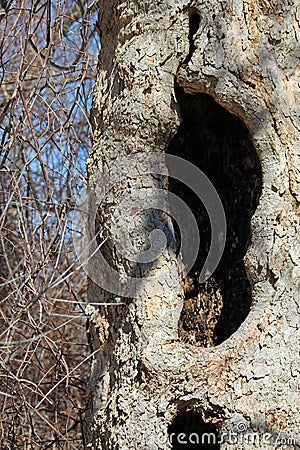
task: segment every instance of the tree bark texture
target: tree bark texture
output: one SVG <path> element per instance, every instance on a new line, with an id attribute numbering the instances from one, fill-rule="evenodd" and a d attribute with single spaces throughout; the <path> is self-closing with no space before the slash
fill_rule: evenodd
<path id="1" fill-rule="evenodd" d="M 170 443 L 169 435 L 178 420 L 186 414 L 198 415 L 204 424 L 215 427 L 218 437 L 225 433 L 227 440 L 212 448 L 231 449 L 266 449 L 281 448 L 300 448 L 299 424 L 299 362 L 299 213 L 300 81 L 300 6 L 297 0 L 224 0 L 188 1 L 184 0 L 100 1 L 101 52 L 92 113 L 94 124 L 94 148 L 88 160 L 89 184 L 97 183 L 105 167 L 117 164 L 123 156 L 166 152 L 171 141 L 178 132 L 183 112 L 178 102 L 179 95 L 195 97 L 204 94 L 211 96 L 217 104 L 238 118 L 248 130 L 252 144 L 258 156 L 262 176 L 261 193 L 251 220 L 251 239 L 243 262 L 251 288 L 251 308 L 241 326 L 218 345 L 205 348 L 183 338 L 178 329 L 185 296 L 180 274 L 181 270 L 172 241 L 173 237 L 171 220 L 156 211 L 145 212 L 138 219 L 125 212 L 120 218 L 126 228 L 134 225 L 138 231 L 137 247 L 143 248 L 148 234 L 157 222 L 169 235 L 170 243 L 157 261 L 144 267 L 128 263 L 116 250 L 111 238 L 112 216 L 122 199 L 139 189 L 147 200 L 147 189 L 166 189 L 166 177 L 149 174 L 113 186 L 109 196 L 97 213 L 96 226 L 105 242 L 102 249 L 107 261 L 120 273 L 143 276 L 169 270 L 173 288 L 156 295 L 143 290 L 135 299 L 110 294 L 91 281 L 89 291 L 89 302 L 118 302 L 118 306 L 89 306 L 91 343 L 96 353 L 92 364 L 90 401 L 86 418 L 86 448 L 113 450 L 191 448 Z M 239 440 L 227 438 L 236 431 Z M 262 440 L 267 432 L 272 437 Z"/>

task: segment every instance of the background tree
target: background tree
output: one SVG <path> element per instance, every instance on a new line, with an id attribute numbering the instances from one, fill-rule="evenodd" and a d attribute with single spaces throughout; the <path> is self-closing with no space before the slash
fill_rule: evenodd
<path id="1" fill-rule="evenodd" d="M 88 118 L 91 99 L 91 93 L 99 49 L 96 22 L 95 2 L 26 1 L 1 2 L 0 17 L 1 40 L 0 45 L 0 103 L 1 107 L 0 134 L 1 149 L 0 166 L 0 276 L 0 290 L 1 312 L 0 322 L 1 400 L 0 435 L 1 449 L 19 449 L 78 448 L 82 447 L 81 414 L 85 406 L 88 380 L 89 355 L 86 338 L 84 305 L 86 288 L 86 278 L 75 258 L 70 227 L 74 196 L 80 191 L 85 175 L 85 160 L 91 145 L 91 126 Z"/>
<path id="2" fill-rule="evenodd" d="M 91 188 L 112 180 L 110 195 L 103 199 L 96 216 L 91 216 L 91 229 L 105 240 L 101 253 L 120 276 L 111 286 L 112 295 L 99 287 L 104 280 L 93 271 L 89 291 L 89 301 L 119 302 L 119 306 L 90 307 L 92 345 L 97 354 L 93 357 L 90 408 L 86 421 L 88 433 L 87 448 L 110 449 L 145 449 L 172 448 L 167 436 L 173 439 L 173 448 L 196 448 L 178 443 L 179 433 L 208 432 L 228 442 L 205 444 L 201 448 L 272 448 L 287 441 L 292 449 L 299 446 L 299 408 L 297 403 L 299 326 L 299 243 L 297 235 L 299 224 L 299 117 L 298 108 L 299 86 L 299 3 L 294 1 L 162 1 L 142 2 L 100 1 L 101 57 L 93 104 L 94 148 L 88 159 L 89 184 Z M 188 277 L 181 283 L 181 268 L 176 251 L 176 227 L 158 208 L 152 207 L 137 216 L 133 207 L 135 193 L 140 192 L 139 202 L 148 203 L 154 192 L 166 187 L 165 176 L 146 170 L 138 176 L 131 172 L 138 156 L 145 161 L 152 151 L 161 154 L 168 152 L 183 156 L 211 176 L 218 175 L 215 180 L 227 214 L 228 236 L 223 258 L 213 280 L 198 286 L 197 281 L 210 239 L 204 212 L 200 202 L 193 212 L 204 233 L 202 252 Z M 148 249 L 147 236 L 155 228 L 165 232 L 167 244 L 159 257 L 145 264 L 122 253 L 123 234 L 115 232 L 115 221 L 140 255 Z M 169 283 L 156 294 L 145 278 L 161 279 L 167 271 Z M 140 279 L 130 296 L 119 287 L 134 276 Z M 171 180 L 169 185 L 177 195 L 189 196 L 182 186 Z M 125 197 L 131 209 L 119 207 Z M 237 443 L 231 438 L 235 432 L 241 441 Z M 129 176 L 125 183 L 121 175 L 127 172 Z"/>

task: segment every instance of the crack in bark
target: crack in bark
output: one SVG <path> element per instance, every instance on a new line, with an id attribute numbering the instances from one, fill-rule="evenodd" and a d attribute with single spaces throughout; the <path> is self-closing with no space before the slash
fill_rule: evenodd
<path id="1" fill-rule="evenodd" d="M 184 62 L 184 64 L 188 64 L 192 57 L 195 50 L 195 46 L 194 37 L 197 32 L 199 28 L 200 22 L 200 16 L 199 12 L 195 9 L 190 10 L 189 27 L 189 33 L 188 37 L 189 41 L 189 52 Z"/>

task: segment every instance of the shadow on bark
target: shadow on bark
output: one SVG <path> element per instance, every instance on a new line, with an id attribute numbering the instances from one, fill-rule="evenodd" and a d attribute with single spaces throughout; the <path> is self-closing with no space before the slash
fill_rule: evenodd
<path id="1" fill-rule="evenodd" d="M 197 221 L 200 234 L 200 248 L 197 259 L 191 271 L 183 281 L 183 286 L 185 293 L 185 301 L 179 325 L 179 333 L 182 341 L 206 347 L 217 345 L 229 338 L 239 327 L 249 313 L 252 299 L 250 283 L 247 277 L 243 260 L 251 238 L 250 222 L 258 204 L 262 185 L 262 176 L 259 158 L 251 141 L 248 130 L 242 121 L 214 102 L 213 98 L 205 94 L 192 95 L 186 93 L 176 84 L 175 91 L 180 110 L 182 121 L 177 133 L 169 144 L 168 153 L 179 156 L 193 163 L 207 175 L 219 194 L 225 211 L 227 224 L 227 238 L 224 253 L 217 269 L 207 282 L 199 285 L 198 278 L 209 251 L 211 237 L 209 217 L 201 201 L 192 190 L 178 181 L 170 178 L 169 183 L 169 190 L 179 196 L 191 209 Z M 179 249 L 180 237 L 178 229 L 174 223 L 176 239 Z M 192 236 L 189 245 L 193 245 Z"/>

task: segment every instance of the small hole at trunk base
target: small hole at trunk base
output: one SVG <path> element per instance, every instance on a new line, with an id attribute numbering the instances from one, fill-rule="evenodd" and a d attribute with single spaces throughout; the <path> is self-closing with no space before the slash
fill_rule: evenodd
<path id="1" fill-rule="evenodd" d="M 169 428 L 169 441 L 171 444 L 173 450 L 196 450 L 201 449 L 212 450 L 220 448 L 218 434 L 215 424 L 204 422 L 200 414 L 190 411 L 186 412 L 182 412 L 176 416 Z"/>
<path id="2" fill-rule="evenodd" d="M 250 222 L 258 204 L 262 186 L 262 176 L 259 158 L 253 145 L 248 130 L 241 120 L 220 106 L 207 94 L 188 95 L 176 84 L 175 90 L 182 120 L 177 133 L 169 144 L 168 153 L 184 158 L 198 167 L 211 181 L 218 193 L 224 208 L 227 224 L 227 236 L 225 249 L 217 269 L 205 283 L 199 284 L 198 278 L 207 256 L 211 240 L 211 229 L 210 220 L 202 202 L 191 189 L 173 178 L 169 178 L 169 190 L 182 199 L 190 208 L 197 222 L 200 235 L 200 249 L 194 266 L 182 283 L 185 295 L 185 300 L 179 323 L 179 335 L 184 342 L 205 347 L 218 345 L 227 339 L 238 329 L 249 313 L 252 300 L 250 283 L 247 276 L 243 260 L 251 239 Z M 175 237 L 179 249 L 180 243 L 180 232 L 174 222 Z M 187 245 L 193 245 L 193 238 Z"/>

